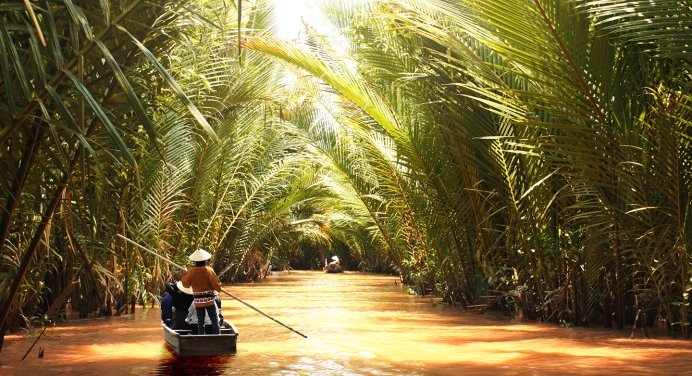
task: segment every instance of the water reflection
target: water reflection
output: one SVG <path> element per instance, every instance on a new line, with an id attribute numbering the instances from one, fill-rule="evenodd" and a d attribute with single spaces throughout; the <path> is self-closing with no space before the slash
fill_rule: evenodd
<path id="1" fill-rule="evenodd" d="M 229 298 L 224 296 L 223 316 L 233 322 L 240 332 L 236 354 L 210 357 L 180 357 L 164 343 L 159 309 L 137 309 L 135 316 L 70 321 L 48 329 L 33 352 L 41 346 L 45 349 L 45 358 L 39 359 L 31 353 L 24 362 L 19 361 L 34 339 L 9 336 L 0 355 L 0 375 L 55 375 L 82 373 L 105 375 L 132 374 L 175 375 L 179 374 L 384 375 L 469 375 L 580 374 L 593 375 L 634 373 L 657 374 L 691 374 L 692 341 L 672 339 L 653 330 L 654 339 L 644 340 L 638 331 L 638 341 L 627 341 L 630 332 L 595 328 L 565 328 L 550 324 L 514 322 L 493 311 L 480 316 L 454 306 L 432 305 L 429 298 L 410 296 L 396 282 L 396 277 L 356 273 L 332 274 L 297 272 L 253 284 L 228 286 L 230 291 L 270 315 L 306 335 L 305 339 Z"/>
<path id="2" fill-rule="evenodd" d="M 235 355 L 196 356 L 180 356 L 168 345 L 164 344 L 170 356 L 164 357 L 158 365 L 156 371 L 151 374 L 158 375 L 185 376 L 192 375 L 222 375 L 227 373 L 230 369 L 229 364 Z"/>

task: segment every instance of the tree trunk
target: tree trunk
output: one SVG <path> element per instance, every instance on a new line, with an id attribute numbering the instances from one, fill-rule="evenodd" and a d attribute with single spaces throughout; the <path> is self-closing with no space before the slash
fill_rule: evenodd
<path id="1" fill-rule="evenodd" d="M 31 166 L 37 151 L 43 138 L 44 131 L 43 128 L 37 127 L 33 138 L 28 141 L 18 170 L 10 192 L 6 200 L 5 209 L 0 220 L 0 255 L 4 246 L 11 223 L 22 192 Z M 1 296 L 4 292 L 4 288 L 0 293 Z"/>
<path id="2" fill-rule="evenodd" d="M 4 343 L 4 339 L 5 333 L 7 329 L 7 323 L 5 320 L 0 327 L 0 353 L 1 351 Z"/>
<path id="3" fill-rule="evenodd" d="M 46 313 L 46 317 L 52 318 L 58 315 L 61 309 L 66 303 L 72 293 L 74 289 L 78 284 L 77 282 L 72 282 L 67 288 L 63 290 L 60 294 L 54 301 L 52 305 L 51 305 Z"/>

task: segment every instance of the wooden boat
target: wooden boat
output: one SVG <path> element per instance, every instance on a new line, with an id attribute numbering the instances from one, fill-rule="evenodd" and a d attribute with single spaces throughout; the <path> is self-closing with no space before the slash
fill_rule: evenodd
<path id="1" fill-rule="evenodd" d="M 219 335 L 214 335 L 210 334 L 204 335 L 194 335 L 192 330 L 182 329 L 174 330 L 169 327 L 162 321 L 162 325 L 164 332 L 164 340 L 180 355 L 207 355 L 234 354 L 236 351 L 236 341 L 239 333 L 233 324 L 223 321 L 221 326 Z"/>
<path id="2" fill-rule="evenodd" d="M 325 273 L 343 273 L 344 271 L 343 267 L 341 265 L 335 264 L 332 263 L 322 268 Z"/>

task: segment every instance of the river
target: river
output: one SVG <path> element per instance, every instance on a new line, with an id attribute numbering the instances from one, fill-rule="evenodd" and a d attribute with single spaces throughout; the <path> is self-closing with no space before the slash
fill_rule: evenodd
<path id="1" fill-rule="evenodd" d="M 239 331 L 237 354 L 211 357 L 183 357 L 177 355 L 163 342 L 159 308 L 143 309 L 138 305 L 135 314 L 118 317 L 64 321 L 48 329 L 24 361 L 20 360 L 36 339 L 8 334 L 0 358 L 0 375 L 193 375 L 251 374 L 258 375 L 539 375 L 692 374 L 692 341 L 672 339 L 660 331 L 653 331 L 652 339 L 645 339 L 638 329 L 636 341 L 628 340 L 630 330 L 606 330 L 599 328 L 566 328 L 551 324 L 518 322 L 491 311 L 481 315 L 453 306 L 431 303 L 430 298 L 408 295 L 396 277 L 361 273 L 327 274 L 297 270 L 289 275 L 277 275 L 256 283 L 227 286 L 228 291 L 309 337 L 305 339 L 228 297 L 223 298 L 222 312 L 225 318 L 235 324 Z M 44 358 L 37 358 L 39 347 L 44 350 Z"/>

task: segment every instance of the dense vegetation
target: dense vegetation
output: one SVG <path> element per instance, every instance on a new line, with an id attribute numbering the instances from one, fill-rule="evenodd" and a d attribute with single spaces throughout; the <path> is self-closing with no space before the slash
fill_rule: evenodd
<path id="1" fill-rule="evenodd" d="M 324 10 L 340 35 L 321 34 L 307 26 L 304 42 L 275 40 L 276 19 L 269 1 L 40 1 L 0 3 L 0 245 L 0 319 L 11 331 L 60 313 L 66 295 L 80 315 L 118 313 L 133 299 L 146 303 L 157 296 L 162 282 L 178 270 L 115 235 L 121 234 L 180 264 L 197 247 L 211 251 L 216 271 L 226 283 L 262 277 L 270 267 L 316 268 L 327 255 L 338 254 L 350 269 L 398 272 L 414 293 L 433 293 L 466 306 L 489 303 L 520 317 L 581 325 L 630 323 L 639 309 L 666 320 L 671 329 L 687 332 L 690 280 L 691 94 L 690 50 L 692 9 L 681 2 L 450 0 L 325 1 Z"/>

